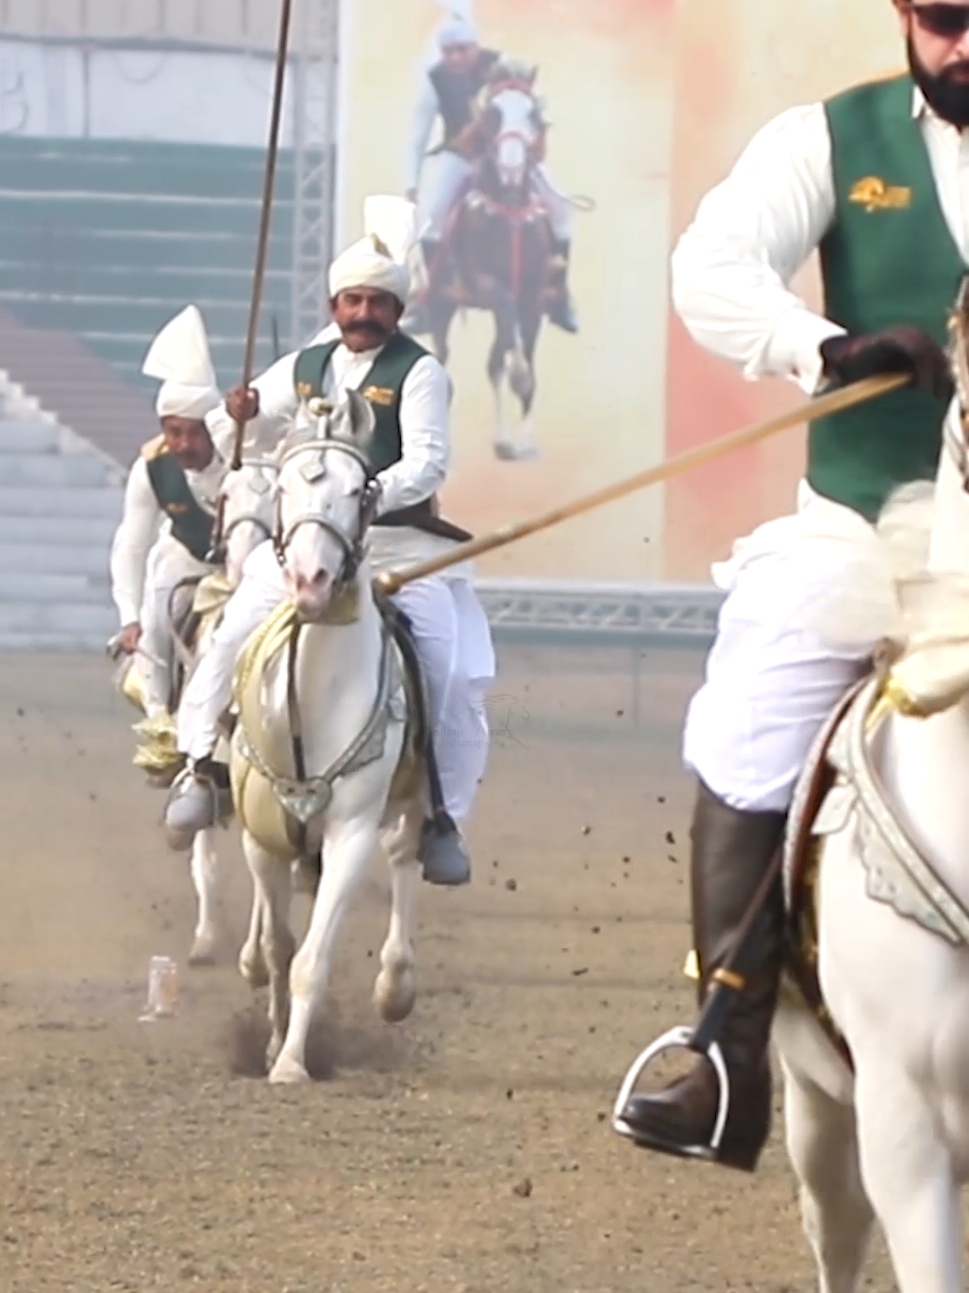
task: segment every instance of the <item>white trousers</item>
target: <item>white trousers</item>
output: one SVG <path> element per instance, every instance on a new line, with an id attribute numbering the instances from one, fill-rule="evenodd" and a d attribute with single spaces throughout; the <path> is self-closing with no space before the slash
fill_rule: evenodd
<path id="1" fill-rule="evenodd" d="M 172 678 L 173 651 L 169 605 L 172 593 L 179 582 L 186 578 L 205 575 L 214 567 L 198 561 L 168 533 L 158 539 L 148 553 L 145 586 L 140 617 L 142 634 L 135 660 L 145 689 L 148 716 L 152 717 L 167 710 Z"/>
<path id="2" fill-rule="evenodd" d="M 798 515 L 765 525 L 737 546 L 733 560 L 714 571 L 728 595 L 721 609 L 717 636 L 707 661 L 705 681 L 689 705 L 683 742 L 683 762 L 717 795 L 737 809 L 786 811 L 811 744 L 836 703 L 861 675 L 878 636 L 876 614 L 870 620 L 874 636 L 864 640 L 865 616 L 858 630 L 858 599 L 891 594 L 875 586 L 886 577 L 873 558 L 874 529 L 857 514 L 820 498 L 802 485 Z M 851 642 L 839 647 L 831 644 L 840 620 L 852 617 Z"/>
<path id="3" fill-rule="evenodd" d="M 400 590 L 393 600 L 410 619 L 425 678 L 433 735 L 445 808 L 457 823 L 468 818 L 487 761 L 489 733 L 485 703 L 488 685 L 496 671 L 488 619 L 468 580 L 435 576 L 413 582 Z M 230 704 L 232 679 L 237 656 L 248 637 L 286 597 L 282 573 L 269 544 L 262 545 L 249 558 L 242 581 L 225 608 L 224 617 L 186 687 L 178 714 L 178 748 L 192 760 L 210 756 L 217 742 L 219 718 Z"/>
<path id="4" fill-rule="evenodd" d="M 418 226 L 421 238 L 435 242 L 442 240 L 449 213 L 454 205 L 461 187 L 473 173 L 473 165 L 458 154 L 446 150 L 426 158 L 422 167 L 418 192 Z M 553 184 L 544 166 L 537 166 L 532 174 L 536 197 L 546 206 L 554 238 L 567 242 L 571 240 L 573 217 L 571 202 Z"/>

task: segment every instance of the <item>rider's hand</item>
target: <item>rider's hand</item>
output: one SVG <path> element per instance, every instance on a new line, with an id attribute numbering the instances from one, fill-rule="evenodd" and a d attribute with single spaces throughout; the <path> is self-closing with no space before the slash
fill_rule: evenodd
<path id="1" fill-rule="evenodd" d="M 118 650 L 125 654 L 131 655 L 136 651 L 142 634 L 140 623 L 134 622 L 124 626 L 115 641 Z"/>
<path id="2" fill-rule="evenodd" d="M 949 401 L 952 397 L 954 386 L 949 362 L 943 350 L 933 339 L 916 327 L 905 325 L 898 325 L 879 332 L 853 336 L 835 336 L 822 343 L 820 353 L 824 362 L 823 375 L 826 380 L 826 389 L 836 389 L 875 375 L 907 372 L 913 376 L 912 387 L 931 393 L 940 400 Z"/>
<path id="3" fill-rule="evenodd" d="M 225 401 L 227 411 L 235 422 L 248 422 L 257 416 L 259 412 L 259 394 L 256 389 L 237 386 L 228 392 Z"/>

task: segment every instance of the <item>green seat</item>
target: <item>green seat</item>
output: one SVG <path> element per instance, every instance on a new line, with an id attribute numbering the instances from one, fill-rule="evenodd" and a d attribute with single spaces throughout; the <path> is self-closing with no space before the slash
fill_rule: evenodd
<path id="1" fill-rule="evenodd" d="M 0 304 L 30 325 L 74 332 L 132 383 L 141 386 L 140 366 L 149 343 L 164 322 L 191 300 L 201 307 L 210 333 L 214 362 L 225 385 L 239 380 L 247 322 L 263 180 L 264 152 L 256 149 L 128 141 L 42 140 L 3 136 L 0 141 Z M 280 152 L 257 360 L 259 369 L 272 361 L 271 327 L 274 314 L 284 334 L 288 322 L 293 244 L 294 160 L 291 152 Z"/>

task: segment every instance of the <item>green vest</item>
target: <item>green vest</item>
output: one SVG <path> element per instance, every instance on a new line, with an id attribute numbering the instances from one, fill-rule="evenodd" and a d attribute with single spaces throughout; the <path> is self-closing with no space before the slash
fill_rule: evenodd
<path id="1" fill-rule="evenodd" d="M 945 222 L 918 120 L 912 116 L 913 81 L 906 75 L 853 88 L 826 102 L 836 203 L 834 219 L 820 246 L 826 315 L 852 333 L 866 333 L 905 323 L 919 328 L 945 346 L 947 318 L 966 267 Z M 904 390 L 810 424 L 807 479 L 818 492 L 874 520 L 893 488 L 914 480 L 935 478 L 946 406 L 928 393 Z"/>
<path id="2" fill-rule="evenodd" d="M 164 449 L 157 450 L 153 441 L 147 448 L 146 465 L 149 481 L 159 506 L 170 518 L 172 535 L 198 561 L 205 562 L 212 546 L 214 517 L 202 507 L 191 490 L 184 471 L 175 458 Z"/>
<path id="3" fill-rule="evenodd" d="M 379 352 L 359 391 L 370 403 L 375 416 L 375 430 L 369 453 L 371 469 L 376 474 L 401 459 L 402 447 L 399 413 L 402 388 L 410 369 L 429 352 L 408 336 L 398 330 Z M 338 340 L 312 346 L 300 352 L 295 363 L 294 380 L 298 398 L 305 400 L 322 395 L 325 375 L 333 354 L 342 341 Z"/>

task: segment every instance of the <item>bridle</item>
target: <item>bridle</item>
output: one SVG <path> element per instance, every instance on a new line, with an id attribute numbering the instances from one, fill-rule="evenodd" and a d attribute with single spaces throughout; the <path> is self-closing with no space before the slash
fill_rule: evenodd
<path id="1" fill-rule="evenodd" d="M 224 517 L 227 498 L 224 480 L 218 496 L 215 526 L 213 536 L 213 547 L 206 558 L 211 564 L 224 565 L 230 536 L 237 527 L 245 523 L 253 525 L 262 535 L 263 541 L 273 538 L 272 523 L 254 512 L 245 512 L 235 516 L 229 524 L 225 524 Z M 276 464 L 261 458 L 253 459 L 241 459 L 238 468 L 231 468 L 227 481 L 233 472 L 247 468 L 257 468 L 270 471 L 279 471 Z"/>
<path id="2" fill-rule="evenodd" d="M 334 539 L 342 551 L 343 560 L 336 584 L 342 587 L 355 579 L 364 556 L 364 540 L 379 503 L 380 487 L 366 454 L 354 441 L 347 438 L 327 436 L 304 441 L 287 450 L 279 461 L 280 472 L 291 461 L 310 452 L 318 454 L 317 460 L 302 467 L 300 473 L 305 481 L 312 484 L 326 475 L 325 455 L 329 452 L 338 452 L 348 456 L 361 468 L 364 476 L 364 485 L 359 506 L 356 533 L 350 534 L 317 512 L 309 511 L 299 513 L 282 528 L 282 494 L 277 494 L 275 523 L 272 537 L 275 554 L 281 566 L 284 562 L 286 550 L 296 531 L 304 525 L 313 525 L 322 529 Z"/>
<path id="3" fill-rule="evenodd" d="M 273 538 L 273 528 L 272 521 L 266 519 L 254 512 L 244 512 L 233 518 L 229 524 L 224 527 L 222 536 L 223 546 L 227 545 L 229 538 L 234 530 L 241 524 L 249 523 L 262 533 L 263 539 L 267 540 Z M 275 463 L 260 459 L 243 459 L 239 466 L 239 470 L 246 468 L 257 468 L 278 474 L 279 466 Z"/>

